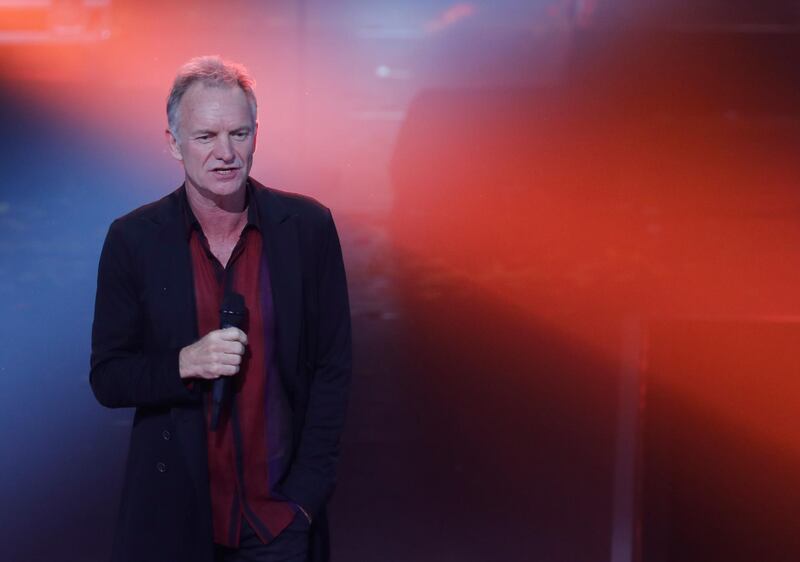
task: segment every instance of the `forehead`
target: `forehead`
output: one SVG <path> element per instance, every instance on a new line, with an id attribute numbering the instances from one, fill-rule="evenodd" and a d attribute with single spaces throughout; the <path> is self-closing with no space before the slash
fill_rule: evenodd
<path id="1" fill-rule="evenodd" d="M 198 82 L 189 87 L 180 102 L 180 120 L 184 126 L 233 126 L 238 127 L 252 124 L 252 116 L 249 101 L 244 91 L 236 86 L 211 86 Z"/>

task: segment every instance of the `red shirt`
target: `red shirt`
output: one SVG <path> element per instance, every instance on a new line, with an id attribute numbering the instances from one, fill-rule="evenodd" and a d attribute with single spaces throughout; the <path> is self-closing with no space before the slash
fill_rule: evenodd
<path id="1" fill-rule="evenodd" d="M 222 410 L 218 430 L 207 432 L 208 460 L 214 542 L 229 547 L 239 547 L 240 520 L 244 516 L 263 542 L 267 543 L 290 523 L 296 511 L 295 504 L 273 497 L 273 487 L 282 477 L 288 467 L 291 449 L 291 428 L 288 408 L 278 374 L 275 355 L 274 320 L 268 263 L 262 248 L 262 237 L 256 205 L 248 205 L 248 220 L 226 266 L 222 266 L 211 252 L 206 238 L 187 201 L 185 207 L 193 270 L 198 329 L 200 337 L 220 327 L 220 309 L 226 284 L 243 296 L 247 312 L 242 330 L 248 335 L 248 344 L 239 372 L 233 377 L 230 407 Z M 206 392 L 206 419 L 210 423 L 211 401 Z M 248 183 L 248 200 L 252 199 Z"/>

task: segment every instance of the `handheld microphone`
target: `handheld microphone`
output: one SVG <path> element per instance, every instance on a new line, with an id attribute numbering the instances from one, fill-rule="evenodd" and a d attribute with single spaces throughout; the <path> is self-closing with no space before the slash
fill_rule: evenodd
<path id="1" fill-rule="evenodd" d="M 223 329 L 231 327 L 241 328 L 244 324 L 246 312 L 244 298 L 240 293 L 230 292 L 225 295 L 220 312 L 220 328 Z M 226 376 L 222 376 L 214 381 L 212 391 L 212 409 L 210 425 L 210 430 L 215 431 L 218 427 L 220 415 L 225 403 L 229 401 L 228 397 L 230 392 L 230 377 Z"/>

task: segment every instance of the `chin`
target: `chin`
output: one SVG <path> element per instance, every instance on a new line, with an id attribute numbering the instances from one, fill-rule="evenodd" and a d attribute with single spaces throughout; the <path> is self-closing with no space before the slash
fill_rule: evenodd
<path id="1" fill-rule="evenodd" d="M 244 182 L 236 182 L 235 184 L 231 182 L 221 185 L 212 185 L 208 187 L 208 191 L 218 196 L 225 196 L 234 194 L 238 192 L 244 188 Z"/>
<path id="2" fill-rule="evenodd" d="M 223 196 L 234 194 L 244 187 L 246 180 L 246 175 L 245 177 L 236 179 L 236 181 L 231 180 L 227 181 L 220 181 L 210 177 L 207 181 L 201 182 L 191 182 L 200 193 L 205 193 L 210 195 Z"/>

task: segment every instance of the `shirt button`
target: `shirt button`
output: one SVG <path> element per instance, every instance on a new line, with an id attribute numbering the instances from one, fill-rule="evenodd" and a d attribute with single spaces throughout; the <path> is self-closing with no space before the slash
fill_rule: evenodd
<path id="1" fill-rule="evenodd" d="M 163 462 L 158 462 L 156 465 L 158 472 L 162 473 L 166 472 L 167 468 L 166 464 Z"/>
<path id="2" fill-rule="evenodd" d="M 167 441 L 171 439 L 171 433 L 167 430 L 163 430 L 162 432 L 162 436 L 164 440 L 168 440 Z"/>

